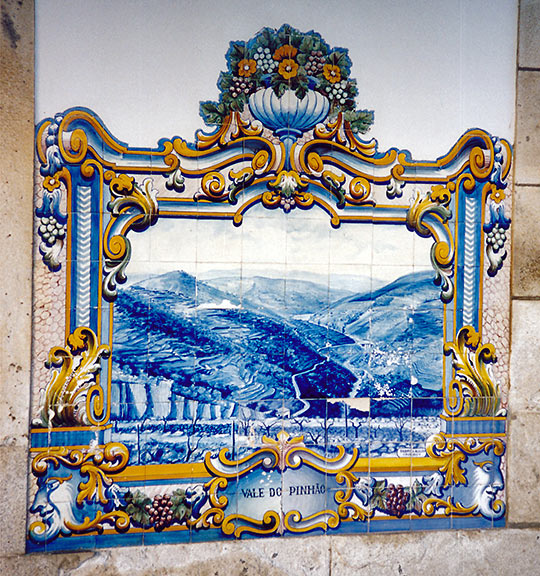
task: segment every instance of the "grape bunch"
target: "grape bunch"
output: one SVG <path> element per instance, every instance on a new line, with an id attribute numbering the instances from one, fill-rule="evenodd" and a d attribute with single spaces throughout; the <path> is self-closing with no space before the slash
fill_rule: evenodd
<path id="1" fill-rule="evenodd" d="M 54 244 L 57 238 L 64 238 L 66 234 L 65 225 L 57 221 L 55 217 L 51 215 L 52 216 L 46 217 L 42 217 L 40 220 L 40 224 L 38 230 L 39 233 L 44 242 L 50 246 Z"/>
<path id="2" fill-rule="evenodd" d="M 497 251 L 504 246 L 506 239 L 506 231 L 499 225 L 495 224 L 490 232 L 487 233 L 486 238 L 486 243 L 492 246 L 495 251 Z"/>
<path id="3" fill-rule="evenodd" d="M 257 64 L 257 69 L 263 73 L 271 73 L 275 70 L 277 63 L 273 58 L 269 48 L 265 47 L 265 48 L 259 46 L 256 52 L 253 57 Z"/>
<path id="4" fill-rule="evenodd" d="M 400 485 L 395 486 L 391 483 L 386 490 L 386 509 L 388 513 L 399 518 L 406 512 L 407 504 L 410 496 L 408 492 L 405 492 L 404 487 Z"/>
<path id="5" fill-rule="evenodd" d="M 282 197 L 280 201 L 280 205 L 282 208 L 286 213 L 290 212 L 291 209 L 295 207 L 296 203 L 294 197 L 290 196 L 292 197 Z"/>
<path id="6" fill-rule="evenodd" d="M 326 59 L 320 50 L 318 51 L 313 50 L 308 57 L 308 60 L 304 66 L 307 74 L 313 76 L 315 76 L 322 73 L 324 64 L 326 63 Z"/>
<path id="7" fill-rule="evenodd" d="M 329 99 L 334 101 L 340 104 L 344 104 L 349 96 L 349 95 L 346 89 L 347 87 L 347 81 L 342 80 L 331 85 L 326 86 L 325 90 Z"/>
<path id="8" fill-rule="evenodd" d="M 172 524 L 173 518 L 171 497 L 166 494 L 162 496 L 158 494 L 154 498 L 152 504 L 145 507 L 150 517 L 151 524 L 153 524 L 156 531 L 160 531 Z"/>
<path id="9" fill-rule="evenodd" d="M 253 90 L 253 83 L 249 79 L 241 77 L 235 76 L 232 79 L 232 83 L 229 89 L 230 93 L 233 98 L 236 98 L 242 94 L 242 93 L 247 94 L 251 93 Z"/>

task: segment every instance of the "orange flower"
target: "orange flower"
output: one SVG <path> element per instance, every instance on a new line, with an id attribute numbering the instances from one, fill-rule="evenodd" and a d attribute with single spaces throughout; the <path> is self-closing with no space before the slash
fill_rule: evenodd
<path id="1" fill-rule="evenodd" d="M 239 76 L 249 77 L 255 72 L 256 68 L 256 61 L 252 59 L 244 59 L 239 62 L 238 67 L 238 72 Z"/>
<path id="2" fill-rule="evenodd" d="M 493 186 L 493 188 L 490 196 L 493 201 L 498 204 L 504 200 L 506 196 L 503 190 Z"/>
<path id="3" fill-rule="evenodd" d="M 323 68 L 323 74 L 327 81 L 333 84 L 341 80 L 341 73 L 340 69 L 337 65 L 325 64 Z"/>
<path id="4" fill-rule="evenodd" d="M 294 60 L 290 59 L 286 59 L 281 61 L 279 65 L 278 71 L 283 77 L 283 78 L 287 80 L 297 75 L 297 73 L 299 66 Z"/>
<path id="5" fill-rule="evenodd" d="M 295 57 L 298 51 L 297 48 L 290 45 L 283 45 L 276 50 L 273 56 L 274 59 L 278 61 L 285 59 L 291 59 Z"/>

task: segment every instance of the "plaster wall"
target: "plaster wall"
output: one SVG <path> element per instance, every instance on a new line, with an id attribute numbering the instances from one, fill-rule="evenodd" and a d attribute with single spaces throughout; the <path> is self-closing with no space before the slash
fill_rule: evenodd
<path id="1" fill-rule="evenodd" d="M 538 239 L 540 215 L 535 199 L 540 193 L 540 126 L 538 115 L 540 96 L 540 2 L 522 0 L 520 7 L 515 150 L 512 295 L 511 382 L 507 486 L 508 492 L 508 527 L 504 530 L 371 535 L 356 537 L 313 537 L 305 539 L 258 540 L 194 545 L 104 550 L 93 553 L 24 555 L 26 511 L 27 428 L 29 415 L 31 303 L 34 103 L 34 9 L 32 1 L 2 0 L 0 18 L 0 107 L 3 127 L 0 142 L 0 254 L 0 387 L 0 531 L 0 573 L 25 575 L 41 571 L 58 575 L 115 574 L 321 574 L 445 574 L 456 571 L 474 574 L 540 574 L 537 559 L 540 546 L 540 451 L 535 440 L 540 433 L 540 388 L 535 377 L 535 363 L 540 347 L 536 336 L 540 328 L 540 243 Z"/>

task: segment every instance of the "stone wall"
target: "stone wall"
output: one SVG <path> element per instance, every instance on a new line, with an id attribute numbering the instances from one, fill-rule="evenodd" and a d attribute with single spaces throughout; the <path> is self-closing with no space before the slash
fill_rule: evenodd
<path id="1" fill-rule="evenodd" d="M 27 440 L 30 380 L 33 156 L 33 64 L 34 10 L 32 0 L 0 0 L 0 105 L 2 124 L 0 143 L 0 387 L 0 533 L 0 574 L 21 575 L 41 573 L 78 576 L 94 574 L 114 575 L 235 574 L 253 575 L 304 574 L 318 575 L 385 574 L 442 574 L 467 572 L 471 574 L 540 574 L 540 442 L 540 385 L 535 377 L 534 363 L 540 348 L 540 208 L 534 203 L 540 192 L 540 0 L 522 0 L 520 5 L 514 184 L 511 363 L 510 417 L 507 484 L 508 502 L 508 526 L 505 530 L 364 535 L 355 537 L 314 537 L 303 539 L 279 539 L 105 550 L 85 553 L 24 555 L 26 526 Z"/>

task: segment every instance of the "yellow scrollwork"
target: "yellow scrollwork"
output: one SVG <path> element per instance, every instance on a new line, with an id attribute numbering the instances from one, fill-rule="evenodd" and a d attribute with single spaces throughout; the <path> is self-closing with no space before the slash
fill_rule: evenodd
<path id="1" fill-rule="evenodd" d="M 103 296 L 107 301 L 113 301 L 117 294 L 117 284 L 126 281 L 125 271 L 131 256 L 131 244 L 126 235 L 130 230 L 141 232 L 158 222 L 158 213 L 157 191 L 153 189 L 153 182 L 151 178 L 145 178 L 140 187 L 132 177 L 122 174 L 114 178 L 110 171 L 106 175 L 111 178 L 110 187 L 112 199 L 107 206 L 113 217 L 106 230 L 103 246 L 105 256 L 104 269 L 104 277 L 102 286 Z M 126 216 L 130 217 L 122 228 L 120 234 L 109 235 L 117 219 Z"/>
<path id="2" fill-rule="evenodd" d="M 237 140 L 241 138 L 258 136 L 263 130 L 262 125 L 254 125 L 251 121 L 242 119 L 241 115 L 237 112 L 233 112 L 224 118 L 222 123 L 218 130 L 208 135 L 200 130 L 197 134 L 197 148 L 201 150 L 205 150 L 217 145 L 221 147 L 225 146 L 231 141 Z"/>
<path id="3" fill-rule="evenodd" d="M 341 521 L 340 516 L 334 510 L 324 510 L 305 517 L 297 510 L 292 510 L 285 514 L 283 520 L 284 528 L 294 533 L 303 533 L 312 531 L 315 529 L 320 529 L 325 531 L 329 528 L 337 528 Z"/>
<path id="4" fill-rule="evenodd" d="M 496 361 L 495 348 L 490 344 L 480 345 L 480 334 L 471 326 L 464 326 L 458 333 L 456 341 L 444 343 L 444 355 L 452 355 L 453 360 L 454 376 L 449 385 L 448 395 L 453 409 L 455 405 L 454 415 L 467 416 L 495 416 L 500 406 L 500 393 L 498 385 L 492 381 L 488 369 L 488 365 Z"/>
<path id="5" fill-rule="evenodd" d="M 452 499 L 450 495 L 446 500 L 441 498 L 429 498 L 422 503 L 422 512 L 427 516 L 433 516 L 437 510 L 442 509 L 446 516 L 453 515 L 464 515 L 471 514 L 476 510 L 476 505 L 469 507 L 465 507 L 459 503 L 454 503 Z"/>
<path id="6" fill-rule="evenodd" d="M 433 185 L 431 191 L 423 197 L 417 192 L 407 212 L 406 223 L 408 229 L 425 238 L 432 236 L 435 241 L 431 249 L 431 258 L 432 264 L 437 274 L 436 281 L 441 287 L 441 299 L 445 302 L 449 302 L 453 298 L 454 290 L 452 279 L 454 252 L 453 242 L 451 238 L 447 241 L 439 239 L 433 227 L 426 223 L 426 217 L 437 218 L 442 224 L 446 224 L 451 217 L 451 212 L 448 206 L 452 198 L 452 193 L 456 188 L 455 183 L 449 183 L 446 187 L 442 185 Z M 451 233 L 447 228 L 448 237 Z"/>
<path id="7" fill-rule="evenodd" d="M 109 183 L 110 188 L 113 194 L 118 195 L 124 195 L 129 194 L 133 191 L 135 182 L 135 178 L 122 173 L 118 175 L 115 175 L 114 171 L 106 171 L 104 174 L 104 180 Z"/>
<path id="8" fill-rule="evenodd" d="M 489 177 L 493 169 L 494 156 L 493 145 L 490 139 L 487 140 L 489 146 L 487 152 L 478 146 L 471 149 L 469 156 L 469 163 L 471 172 L 475 179 L 479 180 L 483 180 Z"/>
<path id="9" fill-rule="evenodd" d="M 266 167 L 268 169 L 268 164 L 270 160 L 270 155 L 268 151 L 264 150 L 259 150 L 254 156 L 251 162 L 251 166 L 255 173 L 259 174 L 264 172 Z"/>
<path id="10" fill-rule="evenodd" d="M 306 167 L 310 170 L 312 174 L 317 175 L 321 175 L 324 168 L 324 164 L 319 154 L 315 152 L 309 152 L 306 159 Z"/>
<path id="11" fill-rule="evenodd" d="M 409 230 L 415 232 L 420 236 L 426 238 L 432 235 L 432 231 L 425 225 L 424 219 L 427 214 L 435 214 L 440 217 L 444 223 L 452 216 L 448 206 L 451 200 L 451 194 L 452 188 L 446 188 L 441 185 L 434 185 L 431 191 L 422 198 L 417 190 L 414 199 L 407 213 L 406 223 Z"/>
<path id="12" fill-rule="evenodd" d="M 357 139 L 355 134 L 352 129 L 350 123 L 343 118 L 343 114 L 340 112 L 334 120 L 329 120 L 322 126 L 317 126 L 314 130 L 315 137 L 324 140 L 334 140 L 340 144 L 347 145 L 350 151 L 355 151 L 365 157 L 373 157 L 376 151 L 376 141 L 373 139 L 367 143 Z"/>
<path id="13" fill-rule="evenodd" d="M 225 186 L 225 177 L 219 172 L 213 171 L 205 174 L 202 179 L 201 184 L 201 197 L 213 200 L 224 200 L 227 196 L 226 191 L 224 194 Z"/>
<path id="14" fill-rule="evenodd" d="M 365 203 L 368 201 L 371 191 L 371 185 L 369 181 L 363 177 L 359 176 L 352 179 L 349 186 L 349 194 L 345 194 L 345 199 L 352 204 L 360 204 Z"/>
<path id="15" fill-rule="evenodd" d="M 228 504 L 228 498 L 224 495 L 218 495 L 218 490 L 227 488 L 228 482 L 227 478 L 216 477 L 205 484 L 204 487 L 208 492 L 210 507 L 202 512 L 201 516 L 194 518 L 189 518 L 185 521 L 189 527 L 199 527 L 208 528 L 220 526 L 225 519 L 225 514 L 224 510 Z"/>
<path id="16" fill-rule="evenodd" d="M 46 365 L 48 368 L 55 367 L 61 369 L 53 371 L 51 380 L 45 389 L 43 401 L 40 408 L 39 415 L 34 424 L 49 427 L 91 424 L 93 419 L 89 409 L 90 389 L 94 384 L 96 375 L 100 370 L 100 359 L 110 356 L 110 347 L 106 345 L 99 345 L 95 334 L 89 327 L 79 327 L 67 338 L 67 347 L 55 347 L 51 349 Z"/>
<path id="17" fill-rule="evenodd" d="M 365 521 L 373 515 L 373 511 L 366 510 L 354 502 L 350 501 L 353 494 L 354 484 L 359 480 L 351 471 L 344 471 L 336 474 L 336 481 L 340 484 L 345 484 L 344 490 L 337 490 L 334 496 L 339 508 L 337 509 L 339 517 L 343 519 L 347 518 L 351 518 L 352 520 Z"/>
<path id="18" fill-rule="evenodd" d="M 487 439 L 481 439 L 469 438 L 462 440 L 446 437 L 442 434 L 436 434 L 429 438 L 426 447 L 426 451 L 431 458 L 440 463 L 439 470 L 443 475 L 444 479 L 444 488 L 453 485 L 466 484 L 465 472 L 462 467 L 468 456 L 478 454 L 481 452 L 488 453 L 492 448 L 495 456 L 500 456 L 504 454 L 505 448 L 503 441 L 497 438 Z"/>
<path id="19" fill-rule="evenodd" d="M 263 535 L 269 535 L 277 532 L 280 526 L 281 519 L 279 513 L 273 510 L 267 510 L 264 514 L 262 520 L 259 521 L 241 514 L 232 514 L 225 517 L 221 526 L 223 533 L 227 535 L 233 535 L 239 539 L 244 533 Z"/>
<path id="20" fill-rule="evenodd" d="M 112 485 L 113 481 L 109 476 L 123 470 L 127 465 L 129 458 L 129 451 L 125 445 L 118 443 L 109 443 L 103 446 L 93 446 L 86 449 L 70 449 L 66 447 L 52 448 L 37 455 L 32 462 L 32 472 L 39 477 L 44 476 L 51 466 L 56 470 L 61 465 L 79 471 L 80 477 L 89 479 L 79 482 L 76 502 L 80 507 L 85 501 L 105 505 L 109 503 L 109 499 L 106 494 L 106 488 Z M 95 518 L 85 517 L 83 522 L 79 524 L 65 520 L 65 526 L 71 531 L 77 533 L 87 533 L 92 531 L 103 532 L 105 522 L 114 521 L 115 529 L 121 532 L 126 531 L 130 525 L 130 518 L 126 512 L 119 510 L 115 510 L 105 513 L 97 509 Z M 39 521 L 30 526 L 30 531 L 38 535 L 46 528 Z M 71 479 L 73 475 L 61 480 L 66 481 Z"/>
<path id="21" fill-rule="evenodd" d="M 114 527 L 119 532 L 124 532 L 128 530 L 131 523 L 129 515 L 125 512 L 120 510 L 117 510 L 106 513 L 97 510 L 96 517 L 92 519 L 88 517 L 85 518 L 82 524 L 76 524 L 66 520 L 64 525 L 74 533 L 88 533 L 94 531 L 96 531 L 101 534 L 104 529 L 103 522 L 109 522 L 114 520 Z"/>
<path id="22" fill-rule="evenodd" d="M 73 469 L 79 469 L 82 476 L 88 476 L 88 481 L 80 483 L 77 504 L 82 504 L 84 500 L 90 501 L 95 500 L 105 504 L 107 500 L 104 491 L 104 487 L 110 485 L 112 481 L 107 475 L 121 472 L 127 465 L 129 458 L 129 449 L 121 443 L 109 443 L 102 446 L 93 446 L 86 449 L 70 449 L 66 447 L 52 448 L 45 452 L 40 453 L 32 460 L 32 472 L 37 476 L 44 476 L 51 464 L 56 470 L 61 464 Z"/>
<path id="23" fill-rule="evenodd" d="M 109 209 L 115 218 L 133 208 L 142 216 L 135 219 L 130 228 L 137 231 L 142 231 L 157 222 L 158 214 L 158 206 L 156 198 L 157 193 L 152 186 L 152 179 L 148 178 L 144 179 L 141 187 L 130 177 L 123 175 L 112 180 L 110 185 L 113 198 L 109 204 Z"/>
<path id="24" fill-rule="evenodd" d="M 287 212 L 296 205 L 306 209 L 313 204 L 314 199 L 312 194 L 307 191 L 309 183 L 301 178 L 297 171 L 291 170 L 283 170 L 272 180 L 267 183 L 269 190 L 264 193 L 261 198 L 262 204 L 268 208 L 276 208 L 279 204 Z"/>

